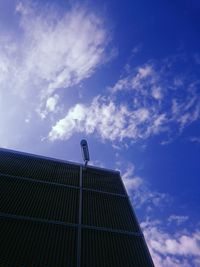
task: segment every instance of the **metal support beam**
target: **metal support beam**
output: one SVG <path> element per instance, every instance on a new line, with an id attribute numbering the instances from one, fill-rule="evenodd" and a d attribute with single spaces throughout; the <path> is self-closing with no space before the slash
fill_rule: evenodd
<path id="1" fill-rule="evenodd" d="M 77 255 L 77 267 L 81 267 L 81 236 L 82 226 L 81 228 L 82 220 L 82 178 L 83 174 L 82 176 L 83 169 L 81 165 L 80 167 L 80 186 L 79 203 L 79 216 L 78 233 L 78 238 Z"/>

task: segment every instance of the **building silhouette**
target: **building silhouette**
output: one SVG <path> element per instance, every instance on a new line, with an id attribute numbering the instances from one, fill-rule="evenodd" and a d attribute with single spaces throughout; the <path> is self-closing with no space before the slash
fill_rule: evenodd
<path id="1" fill-rule="evenodd" d="M 143 236 L 121 179 L 119 172 L 102 169 L 88 166 L 87 169 L 82 165 L 9 150 L 0 149 L 0 266 L 5 267 L 135 267 L 149 267 L 154 266 Z"/>

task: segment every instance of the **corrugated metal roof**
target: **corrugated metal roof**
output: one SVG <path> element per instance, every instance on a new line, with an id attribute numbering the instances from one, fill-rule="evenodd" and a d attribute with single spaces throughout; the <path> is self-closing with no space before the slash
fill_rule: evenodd
<path id="1" fill-rule="evenodd" d="M 128 231 L 133 232 L 140 232 L 136 221 L 133 215 L 132 210 L 127 199 L 128 198 L 123 197 L 106 194 L 95 192 L 87 191 L 83 191 L 83 224 L 101 227 L 116 229 Z"/>
<path id="2" fill-rule="evenodd" d="M 83 171 L 83 188 L 94 189 L 102 191 L 120 194 L 125 194 L 124 188 L 123 188 L 121 180 L 118 173 L 111 173 L 109 172 L 91 169 L 85 169 L 87 170 Z"/>
<path id="3" fill-rule="evenodd" d="M 96 267 L 112 267 L 148 267 L 152 266 L 149 260 L 146 248 L 143 241 L 141 237 L 133 236 L 126 235 L 118 233 L 112 233 L 101 231 L 88 229 L 84 229 L 82 236 L 82 260 L 81 267 L 89 267 L 87 266 Z"/>
<path id="4" fill-rule="evenodd" d="M 16 179 L 12 177 L 7 177 L 3 175 L 0 175 L 0 211 L 4 213 L 27 216 L 35 218 L 38 218 L 50 220 L 61 221 L 71 223 L 78 223 L 78 213 L 79 193 L 78 189 L 56 186 L 49 184 L 43 184 L 31 181 Z"/>
<path id="5" fill-rule="evenodd" d="M 16 220 L 5 218 L 0 218 L 0 266 L 5 267 L 63 267 L 67 266 L 72 267 L 76 267 L 76 258 L 77 236 L 77 232 L 76 228 L 59 225 L 47 224 L 22 220 Z"/>
<path id="6" fill-rule="evenodd" d="M 1 173 L 5 173 L 11 175 L 21 177 L 31 178 L 33 179 L 70 185 L 75 186 L 79 186 L 79 166 L 72 165 L 64 163 L 46 159 L 33 157 L 27 155 L 11 153 L 11 152 L 3 150 L 4 151 L 0 150 L 0 167 Z"/>
<path id="7" fill-rule="evenodd" d="M 10 151 L 0 149 L 0 266 L 7 267 L 89 267 L 151 267 L 153 264 L 123 184 L 119 172 L 91 167 L 85 168 L 81 165 L 51 159 L 28 154 Z"/>

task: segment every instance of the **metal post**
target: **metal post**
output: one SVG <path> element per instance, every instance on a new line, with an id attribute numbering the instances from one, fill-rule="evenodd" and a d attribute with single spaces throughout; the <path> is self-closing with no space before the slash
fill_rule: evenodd
<path id="1" fill-rule="evenodd" d="M 79 214 L 78 231 L 78 239 L 77 256 L 77 267 L 81 267 L 81 236 L 82 226 L 81 228 L 82 220 L 82 175 L 83 169 L 81 165 L 80 167 L 80 185 L 79 183 L 80 188 L 79 191 L 80 189 L 79 198 Z"/>

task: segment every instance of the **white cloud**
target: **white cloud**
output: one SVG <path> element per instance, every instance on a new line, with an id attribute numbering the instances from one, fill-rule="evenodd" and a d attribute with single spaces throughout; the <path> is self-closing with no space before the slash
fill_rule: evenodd
<path id="1" fill-rule="evenodd" d="M 77 104 L 74 108 L 70 109 L 67 115 L 64 119 L 62 119 L 53 127 L 51 132 L 49 134 L 49 138 L 50 140 L 61 139 L 67 139 L 71 136 L 74 129 L 75 128 L 79 129 L 80 133 L 84 131 L 84 128 L 82 126 L 82 122 L 85 118 L 86 114 L 87 111 L 83 105 L 79 104 Z"/>
<path id="2" fill-rule="evenodd" d="M 89 76 L 97 65 L 101 64 L 102 60 L 105 56 L 105 47 L 108 42 L 110 37 L 105 27 L 102 19 L 90 11 L 83 7 L 79 6 L 73 7 L 67 11 L 62 15 L 44 5 L 42 10 L 38 7 L 29 1 L 22 1 L 17 5 L 16 10 L 20 17 L 20 27 L 22 31 L 22 38 L 18 44 L 17 40 L 13 40 L 20 53 L 20 59 L 24 61 L 18 66 L 23 68 L 23 64 L 28 68 L 24 70 L 27 76 L 32 73 L 49 82 L 49 87 L 54 88 L 62 87 L 72 83 L 76 83 L 81 80 Z M 5 57 L 5 61 L 7 65 L 11 65 L 10 58 Z M 3 69 L 6 71 L 6 64 Z M 7 45 L 8 39 L 4 47 Z"/>
<path id="3" fill-rule="evenodd" d="M 197 267 L 200 265 L 196 264 L 200 259 L 200 230 L 198 229 L 194 230 L 193 232 L 187 233 L 180 231 L 176 231 L 176 233 L 169 233 L 165 230 L 163 230 L 162 226 L 160 221 L 147 220 L 147 221 L 141 223 L 142 228 L 152 256 L 156 267 L 169 267 L 180 266 L 187 267 L 192 266 Z"/>
<path id="4" fill-rule="evenodd" d="M 152 90 L 152 96 L 157 100 L 164 98 L 163 97 L 162 93 L 162 89 L 159 87 L 153 87 Z"/>
<path id="5" fill-rule="evenodd" d="M 106 29 L 105 28 L 103 20 L 99 17 L 85 8 L 79 6 L 73 7 L 62 15 L 57 14 L 51 9 L 44 8 L 42 12 L 30 5 L 20 2 L 16 11 L 21 15 L 21 21 L 20 25 L 23 31 L 23 38 L 25 51 L 23 53 L 25 56 L 24 61 L 26 76 L 33 75 L 42 80 L 45 81 L 46 86 L 43 90 L 43 95 L 51 95 L 56 89 L 69 87 L 80 82 L 82 80 L 89 77 L 93 73 L 97 66 L 101 65 L 105 59 L 105 50 L 110 38 Z"/>
<path id="6" fill-rule="evenodd" d="M 0 105 L 0 119 L 6 123 L 6 127 L 3 127 L 1 141 L 5 139 L 5 144 L 14 138 L 8 134 L 14 131 L 19 132 L 26 132 L 23 124 L 27 119 L 27 110 L 32 116 L 32 124 L 38 113 L 43 120 L 50 113 L 58 111 L 58 97 L 60 88 L 68 88 L 78 84 L 91 76 L 96 70 L 100 66 L 108 61 L 115 55 L 114 50 L 108 47 L 111 37 L 107 24 L 104 19 L 95 12 L 85 6 L 71 4 L 66 6 L 66 10 L 61 10 L 57 4 L 51 4 L 47 5 L 43 2 L 25 1 L 18 1 L 16 8 L 15 18 L 16 20 L 14 34 L 0 30 L 0 81 L 1 85 L 0 98 L 5 103 Z M 16 118 L 16 114 L 20 114 Z M 9 105 L 9 112 L 7 108 Z"/>
<path id="7" fill-rule="evenodd" d="M 114 86 L 109 88 L 109 90 L 113 93 L 117 93 L 118 91 L 131 90 L 136 90 L 142 92 L 145 86 L 148 84 L 148 86 L 150 86 L 154 84 L 156 82 L 157 78 L 157 74 L 154 70 L 153 66 L 150 64 L 146 64 L 146 65 L 136 68 L 134 74 L 132 74 L 126 77 L 119 80 Z"/>
<path id="8" fill-rule="evenodd" d="M 134 165 L 130 163 L 125 165 L 121 162 L 118 162 L 118 164 L 123 171 L 124 168 L 124 172 L 122 172 L 122 178 L 129 195 L 132 203 L 133 203 L 134 208 L 140 209 L 142 208 L 146 210 L 146 212 L 151 212 L 153 208 L 158 207 L 160 208 L 167 204 L 171 203 L 171 198 L 169 195 L 152 190 L 145 180 L 143 179 L 139 176 L 135 174 L 135 169 Z"/>
<path id="9" fill-rule="evenodd" d="M 171 107 L 172 113 L 171 120 L 179 124 L 179 130 L 182 131 L 185 127 L 189 125 L 193 122 L 199 119 L 200 115 L 200 99 L 198 95 L 193 93 L 192 92 L 191 96 L 189 92 L 186 98 L 186 99 L 179 101 L 176 99 L 172 99 L 172 109 Z"/>
<path id="10" fill-rule="evenodd" d="M 136 190 L 141 186 L 143 185 L 143 180 L 139 177 L 134 175 L 134 166 L 131 164 L 130 163 L 126 170 L 124 174 L 123 172 L 122 178 L 126 188 L 131 195 L 131 192 L 135 190 Z"/>
<path id="11" fill-rule="evenodd" d="M 152 66 L 148 65 L 144 66 L 146 67 L 140 67 L 138 70 L 138 77 L 143 78 L 145 78 L 151 75 L 153 72 Z"/>
<path id="12" fill-rule="evenodd" d="M 178 104 L 176 99 L 172 99 L 172 107 L 171 108 L 172 114 L 176 115 L 177 114 L 180 112 L 180 106 Z"/>
<path id="13" fill-rule="evenodd" d="M 147 131 L 148 132 L 152 134 L 158 134 L 162 132 L 168 132 L 168 126 L 169 128 L 168 124 L 169 120 L 168 122 L 167 115 L 165 114 L 159 114 L 157 115 L 156 115 L 151 124 L 149 124 Z"/>
<path id="14" fill-rule="evenodd" d="M 118 80 L 118 81 L 114 86 L 109 88 L 109 89 L 112 93 L 116 93 L 118 91 L 124 90 L 124 89 L 129 87 L 129 80 L 126 78 L 125 78 Z"/>
<path id="15" fill-rule="evenodd" d="M 55 96 L 52 96 L 47 99 L 46 106 L 47 110 L 52 112 L 55 111 L 57 103 L 58 103 L 59 97 L 58 95 L 53 95 Z"/>
<path id="16" fill-rule="evenodd" d="M 153 115 L 152 110 L 143 107 L 133 110 L 132 110 L 126 105 L 120 105 L 116 104 L 113 100 L 108 98 L 97 96 L 92 101 L 91 105 L 84 105 L 79 103 L 72 107 L 70 109 L 65 117 L 57 122 L 52 128 L 49 134 L 49 139 L 53 141 L 58 139 L 65 140 L 71 137 L 73 133 L 78 132 L 83 132 L 89 134 L 97 133 L 102 140 L 122 140 L 125 138 L 137 139 L 140 138 L 146 138 L 153 134 L 158 132 L 164 119 L 164 115 L 157 114 L 156 111 Z M 77 109 L 82 111 L 78 113 L 81 116 L 73 116 L 77 113 Z"/>
<path id="17" fill-rule="evenodd" d="M 167 138 L 171 140 L 170 134 L 180 133 L 189 125 L 200 118 L 200 98 L 198 92 L 198 83 L 193 81 L 188 77 L 187 83 L 183 80 L 183 88 L 178 85 L 174 86 L 174 74 L 170 76 L 165 65 L 151 62 L 136 68 L 134 72 L 126 77 L 122 78 L 111 88 L 108 91 L 111 95 L 95 97 L 90 104 L 82 106 L 86 115 L 78 122 L 73 120 L 73 127 L 68 129 L 65 136 L 64 130 L 61 136 L 57 131 L 60 127 L 60 123 L 68 123 L 69 117 L 69 113 L 54 125 L 50 133 L 51 140 L 62 139 L 66 139 L 76 132 L 84 132 L 87 134 L 97 133 L 102 140 L 121 141 L 128 138 L 129 140 L 136 141 L 148 138 L 151 136 L 166 132 Z M 76 104 L 70 111 L 76 108 Z M 160 64 L 163 67 L 159 68 Z M 126 100 L 123 99 L 126 95 Z"/>
<path id="18" fill-rule="evenodd" d="M 41 110 L 41 108 L 38 108 L 37 111 L 41 118 L 44 119 L 45 119 L 48 114 L 51 113 L 55 113 L 59 111 L 60 109 L 60 107 L 58 107 L 59 97 L 59 95 L 55 94 L 46 99 L 46 105 L 45 109 Z"/>
<path id="19" fill-rule="evenodd" d="M 169 224 L 170 223 L 174 222 L 178 225 L 180 225 L 185 222 L 189 219 L 189 216 L 177 215 L 170 215 L 168 219 Z"/>
<path id="20" fill-rule="evenodd" d="M 0 106 L 0 119 L 6 121 L 9 126 L 2 128 L 4 139 L 8 139 L 8 132 L 13 132 L 13 127 L 21 129 L 23 121 L 27 121 L 27 110 L 31 113 L 32 121 L 36 118 L 34 112 L 44 119 L 49 115 L 54 124 L 49 134 L 49 139 L 53 140 L 60 139 L 64 140 L 69 138 L 76 132 L 83 132 L 87 134 L 95 133 L 103 140 L 120 141 L 127 140 L 135 141 L 165 132 L 169 133 L 177 130 L 181 131 L 187 126 L 200 118 L 200 102 L 197 90 L 197 81 L 192 81 L 186 85 L 185 80 L 181 80 L 182 85 L 180 89 L 180 75 L 169 75 L 166 64 L 151 61 L 132 70 L 129 75 L 118 80 L 110 90 L 107 96 L 96 97 L 88 104 L 78 103 L 70 108 L 58 121 L 59 103 L 60 88 L 68 88 L 78 84 L 90 77 L 99 66 L 107 62 L 116 54 L 116 50 L 109 49 L 109 43 L 111 39 L 110 33 L 104 19 L 85 7 L 75 5 L 63 12 L 55 8 L 56 4 L 52 7 L 40 3 L 41 7 L 31 1 L 19 1 L 15 11 L 18 22 L 16 29 L 17 35 L 11 35 L 0 32 L 0 77 L 1 87 L 0 98 L 8 100 L 6 105 L 3 100 Z M 74 115 L 80 107 L 84 115 L 78 118 Z M 183 87 L 187 96 L 182 97 Z M 16 119 L 15 113 L 21 114 Z M 9 104 L 10 110 L 6 112 Z M 121 99 L 121 93 L 125 96 Z"/>

